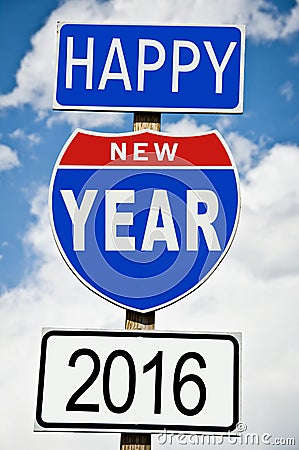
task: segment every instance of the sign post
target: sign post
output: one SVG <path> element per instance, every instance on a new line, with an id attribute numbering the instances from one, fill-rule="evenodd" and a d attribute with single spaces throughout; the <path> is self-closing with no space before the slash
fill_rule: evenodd
<path id="1" fill-rule="evenodd" d="M 126 314 L 125 329 L 130 330 L 155 330 L 155 311 L 144 313 L 144 314 L 127 309 Z M 151 450 L 151 434 L 146 433 L 142 434 L 134 433 L 121 433 L 120 448 L 122 450 Z M 161 125 L 161 114 L 152 112 L 143 113 L 135 112 L 134 115 L 133 131 L 139 131 L 143 129 L 151 129 L 156 131 L 160 131 Z"/>
<path id="2" fill-rule="evenodd" d="M 125 330 L 155 330 L 155 312 L 144 313 L 144 314 L 130 310 L 126 310 L 126 315 Z M 121 433 L 120 446 L 120 450 L 151 450 L 151 434 L 145 433 Z"/>

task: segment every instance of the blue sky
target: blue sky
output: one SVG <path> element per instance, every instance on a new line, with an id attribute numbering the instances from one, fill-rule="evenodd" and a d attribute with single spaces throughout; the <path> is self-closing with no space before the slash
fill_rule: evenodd
<path id="1" fill-rule="evenodd" d="M 51 110 L 54 79 L 55 25 L 57 20 L 98 21 L 132 23 L 243 23 L 247 26 L 244 115 L 162 115 L 162 130 L 172 133 L 197 133 L 213 128 L 218 128 L 229 144 L 237 162 L 242 182 L 242 207 L 241 222 L 234 245 L 219 269 L 196 294 L 192 294 L 186 308 L 181 302 L 156 314 L 159 329 L 198 329 L 242 331 L 246 337 L 244 410 L 251 431 L 275 433 L 280 437 L 296 435 L 299 446 L 298 426 L 295 419 L 298 397 L 298 362 L 292 355 L 298 348 L 296 316 L 299 310 L 295 300 L 298 289 L 298 256 L 299 200 L 298 187 L 299 145 L 299 2 L 294 0 L 274 1 L 259 0 L 219 1 L 187 0 L 185 7 L 180 1 L 110 0 L 103 2 L 92 0 L 45 1 L 14 0 L 0 0 L 0 37 L 2 44 L 2 69 L 0 74 L 0 268 L 1 347 L 6 368 L 0 376 L 0 389 L 7 400 L 11 394 L 19 410 L 17 417 L 26 417 L 18 436 L 9 437 L 14 419 L 12 407 L 5 412 L 5 428 L 0 427 L 5 450 L 15 450 L 21 441 L 26 443 L 25 448 L 50 448 L 54 443 L 64 450 L 86 442 L 81 435 L 75 443 L 72 437 L 32 436 L 31 432 L 35 398 L 36 368 L 41 326 L 88 327 L 96 326 L 121 328 L 123 324 L 123 311 L 86 291 L 64 265 L 53 243 L 47 212 L 47 191 L 53 166 L 64 143 L 76 127 L 105 132 L 122 132 L 132 130 L 132 114 L 78 113 Z M 24 376 L 28 387 L 15 398 L 15 386 L 21 383 L 19 364 L 10 357 L 16 351 L 24 353 L 19 363 L 25 365 Z M 106 448 L 113 448 L 115 437 L 107 439 Z M 92 449 L 99 441 L 92 437 L 87 437 Z M 263 407 L 256 412 L 254 402 L 255 397 L 257 404 L 262 399 Z M 257 368 L 259 375 L 253 373 L 253 365 Z"/>
<path id="2" fill-rule="evenodd" d="M 57 154 L 72 127 L 62 122 L 56 127 L 47 125 L 47 121 L 37 118 L 41 111 L 33 111 L 30 102 L 35 102 L 33 98 L 29 102 L 23 101 L 19 108 L 1 108 L 1 143 L 17 151 L 20 166 L 11 171 L 1 171 L 1 201 L 7 213 L 1 217 L 1 235 L 0 252 L 2 259 L 0 266 L 1 283 L 0 288 L 13 286 L 20 280 L 31 265 L 31 256 L 27 254 L 22 243 L 22 235 L 30 218 L 28 208 L 28 202 L 37 185 L 48 182 L 50 173 Z M 298 86 L 298 36 L 292 33 L 284 39 L 269 39 L 266 32 L 262 39 L 247 39 L 246 48 L 246 58 L 244 116 L 231 118 L 241 134 L 256 144 L 262 144 L 262 152 L 273 142 L 292 142 L 296 140 L 299 121 L 297 84 Z M 31 38 L 46 22 L 49 15 L 60 3 L 48 0 L 44 2 L 17 1 L 1 2 L 1 14 L 3 25 L 0 32 L 1 42 L 5 42 L 3 59 L 5 63 L 5 70 L 1 71 L 0 78 L 1 95 L 5 95 L 16 88 L 16 76 L 19 71 L 21 61 L 31 49 Z M 125 131 L 130 130 L 132 118 L 128 113 L 119 126 L 100 128 L 104 131 Z M 191 117 L 199 124 L 204 123 L 214 128 L 218 117 L 201 115 Z M 287 13 L 295 2 L 289 2 L 277 2 L 276 16 L 279 12 Z M 47 120 L 57 117 L 60 112 L 51 112 L 51 102 L 45 107 Z M 179 115 L 163 115 L 163 122 L 172 123 L 179 120 Z M 49 90 L 52 82 L 49 78 Z M 26 13 L 27 20 L 22 20 Z M 32 69 L 33 80 L 35 75 Z"/>
<path id="3" fill-rule="evenodd" d="M 2 173 L 1 187 L 6 213 L 1 219 L 2 239 L 2 253 L 4 259 L 0 267 L 1 286 L 11 286 L 20 280 L 30 264 L 30 258 L 25 254 L 21 239 L 28 217 L 28 201 L 37 184 L 47 183 L 50 171 L 58 151 L 71 128 L 62 126 L 55 130 L 46 125 L 44 120 L 38 120 L 29 105 L 25 104 L 20 108 L 1 112 L 2 123 L 1 128 L 3 144 L 18 149 L 19 167 L 12 172 Z M 256 143 L 261 139 L 278 142 L 293 141 L 297 134 L 299 114 L 296 108 L 298 104 L 298 95 L 295 90 L 298 72 L 296 61 L 297 40 L 291 36 L 286 39 L 272 42 L 265 38 L 262 43 L 248 40 L 246 52 L 245 101 L 245 115 L 233 119 L 241 133 Z M 1 72 L 1 93 L 6 94 L 16 88 L 16 76 L 22 59 L 30 49 L 31 37 L 42 27 L 50 13 L 60 2 L 30 2 L 1 2 L 3 26 L 1 28 L 1 41 L 10 44 L 4 46 L 4 59 L 7 63 L 7 69 Z M 216 116 L 194 116 L 194 120 L 214 126 Z M 128 113 L 121 127 L 117 127 L 117 131 L 129 130 L 131 117 Z M 169 122 L 177 121 L 177 117 L 164 115 L 163 120 Z M 60 113 L 50 111 L 50 103 L 48 115 Z M 19 136 L 16 130 L 22 130 L 23 135 Z M 257 109 L 256 104 L 257 98 L 261 100 Z M 292 6 L 291 2 L 283 2 L 286 11 L 286 3 Z M 30 19 L 22 20 L 25 13 Z M 110 126 L 109 131 L 115 131 Z M 19 217 L 26 219 L 20 221 Z M 18 257 L 23 253 L 23 258 Z"/>

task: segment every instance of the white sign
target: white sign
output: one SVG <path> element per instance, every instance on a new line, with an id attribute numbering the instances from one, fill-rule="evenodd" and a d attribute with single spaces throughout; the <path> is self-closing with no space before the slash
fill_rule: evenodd
<path id="1" fill-rule="evenodd" d="M 45 329 L 42 340 L 40 372 L 35 427 L 35 431 L 79 431 L 120 432 L 127 431 L 157 433 L 164 431 L 191 433 L 225 433 L 235 430 L 240 418 L 240 334 L 207 334 L 149 331 L 129 331 L 53 330 Z"/>

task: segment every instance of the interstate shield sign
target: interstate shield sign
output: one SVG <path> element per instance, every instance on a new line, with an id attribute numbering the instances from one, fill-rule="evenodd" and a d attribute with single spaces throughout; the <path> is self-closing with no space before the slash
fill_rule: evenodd
<path id="1" fill-rule="evenodd" d="M 182 298 L 202 284 L 211 274 L 223 258 L 231 244 L 237 227 L 240 205 L 238 174 L 229 149 L 219 132 L 214 131 L 194 136 L 175 136 L 148 130 L 121 134 L 104 134 L 77 129 L 71 136 L 62 150 L 53 172 L 49 198 L 52 226 L 56 242 L 65 260 L 76 275 L 90 289 L 104 298 L 122 307 L 142 312 L 158 309 Z"/>

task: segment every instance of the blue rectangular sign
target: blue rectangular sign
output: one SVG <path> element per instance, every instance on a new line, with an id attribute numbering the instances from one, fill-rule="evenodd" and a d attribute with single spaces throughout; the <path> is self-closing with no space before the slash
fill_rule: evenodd
<path id="1" fill-rule="evenodd" d="M 59 22 L 56 83 L 53 108 L 65 110 L 131 111 L 225 113 L 243 113 L 243 105 L 245 26 L 181 26 L 84 24 Z"/>

